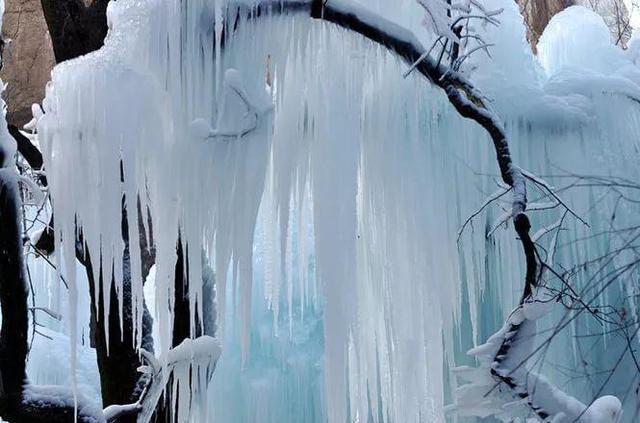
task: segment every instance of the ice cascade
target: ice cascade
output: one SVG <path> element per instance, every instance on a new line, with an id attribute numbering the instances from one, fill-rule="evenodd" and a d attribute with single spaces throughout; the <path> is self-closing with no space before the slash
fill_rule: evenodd
<path id="1" fill-rule="evenodd" d="M 156 249 L 153 296 L 159 360 L 167 361 L 171 347 L 176 247 L 181 241 L 188 270 L 192 333 L 203 313 L 203 274 L 210 265 L 216 280 L 216 324 L 221 353 L 205 402 L 183 401 L 178 416 L 187 422 L 192 409 L 211 422 L 443 422 L 456 382 L 451 369 L 470 361 L 462 354 L 498 329 L 521 295 L 524 263 L 512 232 L 498 225 L 501 203 L 478 217 L 456 243 L 459 227 L 496 187 L 497 164 L 486 132 L 457 114 L 442 93 L 416 74 L 403 79 L 404 65 L 386 50 L 348 32 L 298 15 L 259 13 L 249 8 L 239 15 L 225 15 L 225 0 L 116 0 L 108 8 L 109 33 L 102 50 L 56 66 L 37 123 L 53 205 L 61 271 L 74 287 L 76 238 L 80 231 L 92 258 L 102 263 L 104 287 L 122 292 L 121 208 L 149 210 Z M 554 19 L 541 41 L 539 58 L 533 57 L 526 43 L 522 21 L 512 0 L 491 0 L 491 8 L 504 8 L 503 27 L 486 30 L 496 43 L 494 59 L 475 57 L 467 71 L 492 98 L 506 126 L 519 163 L 538 174 L 555 174 L 558 168 L 587 173 L 618 171 L 638 180 L 636 141 L 640 128 L 638 70 L 632 60 L 600 40 L 602 29 L 593 17 L 573 7 Z M 364 6 L 418 32 L 417 6 L 413 0 L 370 0 Z M 591 187 L 588 195 L 567 194 L 567 200 L 596 222 L 616 207 L 615 199 Z M 560 365 L 577 366 L 579 345 L 569 336 L 553 344 L 546 357 Z M 132 243 L 133 314 L 141 325 L 144 296 L 138 247 Z M 596 239 L 579 250 L 570 244 L 558 251 L 558 259 L 574 263 L 600 249 Z M 588 45 L 566 31 L 562 23 L 575 18 L 598 43 Z M 559 218 L 552 210 L 536 217 L 534 224 L 547 225 Z M 136 213 L 129 213 L 129 239 L 139 238 Z M 573 395 L 586 397 L 598 390 L 570 383 Z M 566 381 L 560 370 L 544 368 L 550 379 Z M 580 223 L 568 224 L 575 237 L 587 234 Z M 630 222 L 632 210 L 620 210 L 616 219 Z M 606 292 L 613 298 L 631 287 L 613 287 Z M 601 196 L 601 206 L 594 211 L 586 200 Z M 620 387 L 632 382 L 629 375 L 616 375 Z M 604 53 L 586 59 L 583 46 Z M 593 358 L 609 346 L 596 344 Z M 577 325 L 568 329 L 573 336 L 583 329 Z M 539 323 L 550 325 L 555 315 Z M 633 398 L 624 407 L 634 410 Z"/>

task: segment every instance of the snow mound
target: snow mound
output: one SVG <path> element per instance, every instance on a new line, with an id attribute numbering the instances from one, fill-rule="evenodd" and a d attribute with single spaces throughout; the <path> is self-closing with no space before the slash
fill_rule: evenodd
<path id="1" fill-rule="evenodd" d="M 571 6 L 553 17 L 546 28 L 538 43 L 538 58 L 547 75 L 553 75 L 567 67 L 574 67 L 595 72 L 607 74 L 620 68 L 626 62 L 623 51 L 611 43 L 610 33 L 605 23 L 599 15 L 583 6 Z"/>

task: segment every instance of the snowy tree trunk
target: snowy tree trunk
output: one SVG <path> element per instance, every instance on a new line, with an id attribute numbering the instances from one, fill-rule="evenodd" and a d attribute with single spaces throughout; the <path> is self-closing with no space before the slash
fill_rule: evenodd
<path id="1" fill-rule="evenodd" d="M 174 314 L 174 321 L 172 341 L 172 347 L 176 347 L 182 343 L 185 339 L 199 337 L 203 335 L 202 327 L 197 316 L 196 317 L 195 333 L 191 333 L 191 307 L 188 281 L 189 281 L 188 271 L 188 266 L 185 266 L 185 256 L 187 253 L 183 247 L 181 240 L 177 249 L 177 259 L 175 271 L 175 291 Z"/>
<path id="2" fill-rule="evenodd" d="M 104 406 L 136 402 L 146 380 L 141 377 L 137 370 L 141 363 L 133 337 L 135 323 L 131 314 L 131 284 L 130 261 L 128 243 L 128 231 L 126 227 L 126 215 L 123 215 L 123 237 L 125 241 L 123 286 L 124 292 L 123 321 L 121 326 L 119 298 L 113 287 L 110 291 L 110 301 L 108 334 L 105 323 L 100 316 L 104 316 L 104 294 L 100 289 L 99 298 L 95 298 L 95 282 L 91 257 L 81 248 L 82 240 L 78 240 L 79 247 L 76 253 L 78 259 L 86 268 L 91 296 L 91 317 L 92 339 L 96 352 L 101 382 L 101 391 Z M 18 150 L 34 170 L 42 167 L 42 154 L 24 136 L 10 128 L 10 132 L 17 141 Z M 154 261 L 152 243 L 146 239 L 145 231 L 141 230 L 140 235 L 143 269 L 143 277 L 147 276 Z M 50 255 L 54 250 L 53 217 L 49 223 L 50 228 L 44 232 L 35 246 L 41 254 Z M 153 351 L 153 342 L 151 338 L 153 320 L 145 306 L 143 321 L 143 329 L 142 347 L 149 351 Z M 135 416 L 121 416 L 120 421 L 124 423 L 128 421 L 135 422 Z M 139 223 L 142 228 L 142 213 L 138 209 Z M 98 287 L 104 286 L 100 280 Z M 46 177 L 42 181 L 46 186 Z"/>
<path id="3" fill-rule="evenodd" d="M 137 369 L 142 365 L 134 337 L 135 322 L 132 313 L 132 284 L 130 268 L 131 264 L 126 211 L 123 206 L 122 231 L 125 248 L 123 255 L 123 288 L 122 323 L 120 319 L 120 303 L 115 284 L 111 284 L 107 325 L 104 321 L 105 311 L 105 302 L 102 279 L 103 273 L 101 268 L 96 292 L 96 284 L 91 257 L 87 253 L 84 262 L 89 283 L 89 291 L 91 295 L 91 318 L 92 340 L 95 344 L 100 377 L 103 407 L 136 402 L 147 380 L 141 377 Z M 151 336 L 153 320 L 145 304 L 143 318 L 141 347 L 152 352 L 154 348 Z M 142 254 L 142 277 L 146 279 L 154 259 L 144 231 L 141 231 L 140 240 Z M 136 416 L 122 416 L 120 422 L 136 422 Z M 139 219 L 143 218 L 140 211 Z M 94 295 L 98 292 L 98 298 Z"/>
<path id="4" fill-rule="evenodd" d="M 73 423 L 77 414 L 77 422 L 99 422 L 104 421 L 101 410 L 85 409 L 80 404 L 76 404 L 70 391 L 62 389 L 50 390 L 28 385 L 26 370 L 26 362 L 28 350 L 28 287 L 24 263 L 21 225 L 20 202 L 17 185 L 17 176 L 11 168 L 1 168 L 0 173 L 0 304 L 2 308 L 2 325 L 0 331 L 0 417 L 8 422 L 23 423 Z M 25 389 L 29 392 L 27 396 Z"/>
<path id="5" fill-rule="evenodd" d="M 14 176 L 9 169 L 0 169 L 0 303 L 2 307 L 2 325 L 0 335 L 0 416 L 8 420 L 18 415 L 22 396 L 23 385 L 26 379 L 26 359 L 28 348 L 27 282 L 24 270 L 20 225 L 19 198 Z"/>
<path id="6" fill-rule="evenodd" d="M 91 299 L 91 319 L 92 339 L 96 352 L 101 382 L 103 405 L 107 406 L 135 402 L 143 387 L 144 382 L 137 370 L 141 363 L 133 335 L 135 323 L 131 311 L 131 278 L 126 211 L 123 206 L 123 238 L 125 242 L 125 250 L 123 256 L 123 287 L 124 291 L 123 318 L 120 323 L 120 302 L 114 286 L 110 289 L 109 296 L 108 324 L 103 320 L 105 301 L 102 280 L 97 281 L 99 289 L 95 291 L 96 284 L 92 258 L 80 248 L 77 255 L 80 262 L 85 265 L 90 287 Z M 41 0 L 42 6 L 52 40 L 56 59 L 58 63 L 78 57 L 100 48 L 103 44 L 107 31 L 106 9 L 108 0 L 94 0 L 88 7 L 83 0 Z M 142 274 L 145 279 L 154 261 L 152 240 L 146 240 L 145 231 L 141 229 L 140 236 L 143 268 Z M 153 321 L 145 305 L 143 320 L 142 348 L 153 352 L 153 343 L 151 335 Z M 53 238 L 53 231 L 49 230 L 48 237 L 41 237 L 36 247 L 54 246 L 53 242 L 46 243 Z M 135 416 L 121 416 L 120 421 L 136 421 Z M 142 214 L 138 209 L 140 224 L 142 228 Z M 102 268 L 98 277 L 102 278 Z M 32 159 L 28 161 L 33 166 Z"/>
<path id="7" fill-rule="evenodd" d="M 141 389 L 140 375 L 136 369 L 141 365 L 133 337 L 134 322 L 131 313 L 131 278 L 129 273 L 125 274 L 123 278 L 124 301 L 123 308 L 123 321 L 120 322 L 120 306 L 117 293 L 113 284 L 110 290 L 110 299 L 108 315 L 108 331 L 103 318 L 105 301 L 103 290 L 99 288 L 99 297 L 95 298 L 93 291 L 96 283 L 92 274 L 93 270 L 91 262 L 87 260 L 87 273 L 90 283 L 90 292 L 92 292 L 91 315 L 92 334 L 95 345 L 100 378 L 103 406 L 132 403 L 136 401 Z M 153 351 L 153 343 L 150 337 L 152 319 L 145 309 L 143 327 L 150 329 L 144 330 L 142 347 L 148 350 Z M 124 266 L 129 266 L 128 248 L 125 253 Z M 102 281 L 98 281 L 98 286 L 102 287 Z"/>
<path id="8" fill-rule="evenodd" d="M 175 289 L 173 319 L 172 348 L 178 347 L 181 343 L 187 339 L 195 339 L 203 335 L 202 327 L 199 322 L 200 319 L 196 315 L 196 322 L 195 333 L 191 333 L 191 306 L 189 293 L 188 276 L 188 266 L 185 265 L 185 256 L 186 252 L 181 240 L 179 240 L 176 253 L 176 260 L 174 285 Z M 166 392 L 162 400 L 158 402 L 155 414 L 155 422 L 157 423 L 173 421 L 171 404 L 177 403 L 178 398 L 172 398 L 171 392 Z M 174 382 L 171 376 L 166 386 L 171 387 Z"/>

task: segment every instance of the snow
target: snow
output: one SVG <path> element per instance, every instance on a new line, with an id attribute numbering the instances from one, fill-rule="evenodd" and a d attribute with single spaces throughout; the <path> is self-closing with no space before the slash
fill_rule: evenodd
<path id="1" fill-rule="evenodd" d="M 115 418 L 120 415 L 127 414 L 136 414 L 141 410 L 141 406 L 136 403 L 135 404 L 119 405 L 114 405 L 107 407 L 103 410 L 104 417 L 106 421 L 111 421 Z"/>
<path id="2" fill-rule="evenodd" d="M 621 417 L 621 411 L 622 405 L 619 399 L 614 396 L 608 395 L 596 399 L 589 407 L 585 415 L 585 420 L 593 422 L 611 422 L 616 423 L 620 421 Z"/>
<path id="3" fill-rule="evenodd" d="M 77 419 L 81 423 L 103 423 L 106 421 L 100 408 L 96 407 L 95 403 L 86 400 L 77 392 L 73 389 L 56 385 L 47 386 L 47 385 L 28 385 L 24 387 L 23 396 L 23 404 L 28 407 L 31 406 L 45 409 L 49 407 L 54 408 L 58 408 L 77 409 L 78 416 L 83 416 Z"/>
<path id="4" fill-rule="evenodd" d="M 168 354 L 166 360 L 167 365 L 173 365 L 182 362 L 190 362 L 196 360 L 201 360 L 203 356 L 207 360 L 215 362 L 221 354 L 221 347 L 219 341 L 212 337 L 204 336 L 195 340 L 191 339 L 186 339 L 176 347 L 171 349 Z"/>
<path id="5" fill-rule="evenodd" d="M 611 44 L 609 30 L 599 15 L 583 6 L 571 6 L 553 17 L 546 28 L 539 41 L 539 60 L 547 75 L 552 75 L 567 67 L 583 69 L 605 74 L 613 72 L 621 68 L 624 63 L 624 52 Z M 599 52 L 597 56 L 593 55 L 595 51 Z"/>
<path id="6" fill-rule="evenodd" d="M 69 360 L 70 354 L 70 344 L 68 336 L 39 326 L 38 331 L 46 336 L 37 335 L 31 348 L 27 369 L 28 375 L 32 385 L 58 385 L 69 391 L 72 384 L 71 375 L 71 368 Z M 101 404 L 100 384 L 95 351 L 87 346 L 77 346 L 77 358 L 75 370 L 78 389 L 89 403 Z"/>

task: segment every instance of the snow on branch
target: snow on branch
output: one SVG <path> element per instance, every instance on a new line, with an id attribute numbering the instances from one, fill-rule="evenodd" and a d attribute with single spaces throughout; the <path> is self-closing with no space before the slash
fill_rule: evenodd
<path id="1" fill-rule="evenodd" d="M 154 354 L 144 349 L 139 350 L 146 364 L 137 369 L 142 373 L 148 376 L 149 380 L 137 402 L 130 404 L 118 405 L 112 405 L 104 409 L 102 413 L 106 422 L 116 422 L 124 416 L 137 416 L 137 422 L 146 423 L 152 420 L 158 404 L 168 385 L 172 383 L 180 389 L 179 393 L 181 406 L 177 408 L 178 413 L 189 415 L 193 397 L 206 391 L 206 385 L 221 353 L 221 347 L 218 339 L 208 336 L 203 336 L 195 339 L 187 339 L 160 358 L 156 358 Z M 204 373 L 206 381 L 198 378 Z M 178 421 L 186 421 L 191 419 L 178 419 Z M 188 404 L 187 410 L 181 405 Z"/>
<path id="2" fill-rule="evenodd" d="M 556 303 L 551 292 L 540 288 L 509 314 L 502 328 L 488 339 L 486 343 L 468 351 L 468 355 L 478 360 L 479 367 L 464 366 L 454 369 L 454 373 L 465 383 L 456 390 L 453 404 L 446 409 L 449 413 L 464 416 L 488 417 L 493 415 L 504 420 L 510 420 L 531 411 L 543 422 L 618 423 L 621 417 L 622 409 L 619 399 L 612 396 L 605 396 L 598 398 L 588 406 L 566 393 L 543 377 L 530 370 L 526 364 L 539 348 L 537 340 L 538 330 L 537 321 L 551 312 Z"/>
<path id="3" fill-rule="evenodd" d="M 272 103 L 265 98 L 266 94 L 259 99 L 260 95 L 250 96 L 247 91 L 242 80 L 241 74 L 235 69 L 228 69 L 225 73 L 224 81 L 225 87 L 229 93 L 235 96 L 243 103 L 246 108 L 246 113 L 241 118 L 242 127 L 238 129 L 225 129 L 222 121 L 223 117 L 219 120 L 217 129 L 211 128 L 207 120 L 200 118 L 194 120 L 191 124 L 191 131 L 194 136 L 199 139 L 211 139 L 215 140 L 226 139 L 238 139 L 244 137 L 257 130 L 261 119 L 267 113 L 272 110 Z M 238 116 L 233 118 L 238 121 Z"/>
<path id="4" fill-rule="evenodd" d="M 138 422 L 145 423 L 150 421 L 156 409 L 157 404 L 171 379 L 178 384 L 180 390 L 180 401 L 189 403 L 190 399 L 194 396 L 202 393 L 198 386 L 197 376 L 203 373 L 208 376 L 212 373 L 222 351 L 220 343 L 217 339 L 209 336 L 204 336 L 194 339 L 185 339 L 181 344 L 170 350 L 165 356 L 157 358 L 151 353 L 142 348 L 141 353 L 146 364 L 140 367 L 139 371 L 149 376 L 150 380 L 148 384 L 137 403 L 123 410 L 128 411 L 133 407 L 139 411 Z M 183 393 L 182 389 L 190 389 Z M 182 413 L 186 410 L 178 409 Z"/>
<path id="5" fill-rule="evenodd" d="M 489 48 L 493 45 L 484 41 L 482 37 L 477 34 L 475 24 L 499 26 L 500 21 L 495 17 L 502 13 L 502 9 L 490 11 L 483 7 L 481 3 L 473 0 L 464 0 L 459 2 L 440 0 L 416 0 L 425 12 L 424 26 L 433 32 L 438 38 L 430 50 L 433 50 L 438 43 L 441 47 L 437 55 L 439 64 L 445 57 L 453 71 L 459 71 L 466 59 L 476 52 L 483 50 L 490 57 Z M 412 66 L 407 75 L 415 68 Z"/>

